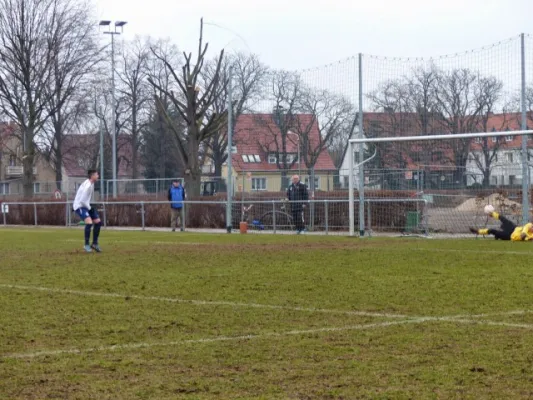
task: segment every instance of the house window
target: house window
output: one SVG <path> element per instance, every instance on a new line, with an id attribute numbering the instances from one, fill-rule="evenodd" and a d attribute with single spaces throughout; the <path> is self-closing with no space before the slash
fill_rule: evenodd
<path id="1" fill-rule="evenodd" d="M 511 152 L 507 153 L 506 154 L 507 162 L 512 163 L 513 163 L 513 153 L 509 153 Z"/>
<path id="2" fill-rule="evenodd" d="M 479 137 L 476 137 L 475 139 L 475 143 L 481 143 L 482 141 L 483 140 Z"/>
<path id="3" fill-rule="evenodd" d="M 242 155 L 242 158 L 245 163 L 260 163 L 261 161 L 260 156 L 258 155 Z"/>
<path id="4" fill-rule="evenodd" d="M 232 146 L 231 149 L 231 153 L 233 154 L 237 154 L 237 146 Z"/>
<path id="5" fill-rule="evenodd" d="M 9 183 L 0 183 L 0 195 L 8 195 L 9 193 Z"/>
<path id="6" fill-rule="evenodd" d="M 288 164 L 291 164 L 299 161 L 296 154 L 284 154 L 286 155 L 282 155 L 281 160 L 286 160 L 284 161 Z"/>
<path id="7" fill-rule="evenodd" d="M 493 143 L 496 143 L 498 139 L 497 137 L 493 137 L 491 138 Z"/>
<path id="8" fill-rule="evenodd" d="M 255 191 L 262 191 L 266 190 L 266 178 L 252 178 L 252 190 Z"/>
<path id="9" fill-rule="evenodd" d="M 34 190 L 34 194 L 36 194 L 40 193 L 40 184 L 39 182 L 35 182 L 33 186 L 34 187 L 33 192 Z"/>
<path id="10" fill-rule="evenodd" d="M 511 142 L 513 139 L 513 137 L 511 136 L 506 136 L 505 139 L 506 142 Z"/>
<path id="11" fill-rule="evenodd" d="M 268 157 L 268 163 L 271 164 L 276 164 L 277 160 L 276 154 L 269 154 Z"/>
<path id="12" fill-rule="evenodd" d="M 491 179 L 491 184 L 495 186 L 497 186 L 498 182 L 498 180 L 497 176 L 492 176 Z"/>
<path id="13" fill-rule="evenodd" d="M 516 176 L 514 175 L 510 175 L 509 178 L 509 185 L 515 185 L 516 183 Z"/>
<path id="14" fill-rule="evenodd" d="M 16 156 L 14 155 L 10 155 L 9 158 L 9 166 L 16 166 Z"/>
<path id="15" fill-rule="evenodd" d="M 314 190 L 320 190 L 320 177 L 315 175 L 314 180 Z M 305 179 L 305 183 L 309 190 L 310 188 L 311 190 L 310 183 L 310 177 L 306 177 Z"/>

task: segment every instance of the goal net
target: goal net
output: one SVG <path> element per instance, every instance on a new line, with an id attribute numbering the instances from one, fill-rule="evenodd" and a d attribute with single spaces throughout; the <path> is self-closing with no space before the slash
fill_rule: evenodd
<path id="1" fill-rule="evenodd" d="M 520 130 L 521 120 L 519 112 L 504 117 L 500 115 L 488 116 L 501 123 L 505 119 L 504 127 L 499 131 L 434 135 L 406 136 L 364 137 L 349 140 L 350 170 L 349 183 L 350 205 L 350 234 L 393 233 L 442 236 L 472 235 L 469 228 L 499 227 L 499 222 L 484 214 L 484 207 L 490 203 L 499 212 L 518 225 L 530 220 L 530 189 L 532 178 L 530 170 L 533 165 L 533 130 Z M 378 226 L 369 220 L 367 207 L 372 207 L 372 201 L 378 203 L 386 199 L 390 206 L 382 209 L 384 213 L 397 213 L 405 216 L 403 226 Z M 412 203 L 406 202 L 406 198 L 417 200 Z"/>
<path id="2" fill-rule="evenodd" d="M 533 127 L 533 54 L 529 36 L 521 35 L 484 47 L 459 53 L 427 58 L 388 57 L 362 54 L 359 60 L 358 125 L 348 140 L 347 163 L 350 204 L 350 235 L 363 235 L 393 232 L 406 234 L 451 235 L 471 235 L 469 227 L 499 226 L 499 222 L 487 217 L 483 212 L 484 205 L 491 204 L 515 223 L 521 223 L 530 218 L 529 212 L 531 179 L 530 164 L 533 153 L 533 141 L 530 137 Z M 371 212 L 372 220 L 368 221 L 368 208 L 379 199 L 388 199 L 390 206 Z M 418 200 L 413 204 L 393 201 L 407 198 Z M 401 218 L 383 218 L 390 213 L 399 214 Z M 401 221 L 399 225 L 392 225 L 392 220 Z"/>

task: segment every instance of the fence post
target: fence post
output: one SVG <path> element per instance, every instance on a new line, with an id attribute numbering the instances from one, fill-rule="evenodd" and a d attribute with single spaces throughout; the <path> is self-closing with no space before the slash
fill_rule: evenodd
<path id="1" fill-rule="evenodd" d="M 37 211 L 36 204 L 35 202 L 33 203 L 34 209 L 34 224 L 36 227 L 38 223 L 37 218 Z"/>
<path id="2" fill-rule="evenodd" d="M 368 204 L 367 209 L 368 231 L 370 237 L 372 233 L 371 215 L 371 202 L 369 201 L 366 203 Z"/>
<path id="3" fill-rule="evenodd" d="M 186 216 L 185 209 L 186 205 L 184 201 L 183 206 L 181 209 L 181 230 L 184 231 L 185 229 L 185 214 Z"/>
<path id="4" fill-rule="evenodd" d="M 106 227 L 107 216 L 106 215 L 106 202 L 103 202 L 103 215 L 104 227 Z"/>
<path id="5" fill-rule="evenodd" d="M 275 235 L 276 231 L 276 213 L 275 204 L 275 200 L 272 200 L 273 214 L 273 232 Z"/>
<path id="6" fill-rule="evenodd" d="M 3 203 L 2 206 L 3 222 L 4 226 L 8 225 L 7 224 L 6 218 L 6 214 L 4 208 L 6 203 Z"/>
<path id="7" fill-rule="evenodd" d="M 329 209 L 328 204 L 329 206 L 328 200 L 324 200 L 325 218 L 325 234 L 328 235 L 329 233 Z"/>
<path id="8" fill-rule="evenodd" d="M 429 229 L 428 222 L 427 213 L 426 213 L 428 205 L 428 201 L 424 199 L 424 213 L 423 211 L 424 217 L 424 230 L 425 236 L 428 236 L 429 234 Z"/>
<path id="9" fill-rule="evenodd" d="M 144 201 L 141 201 L 141 211 L 142 225 L 142 229 L 144 232 L 145 228 L 145 216 Z"/>
<path id="10" fill-rule="evenodd" d="M 67 228 L 69 224 L 68 223 L 68 202 L 66 202 L 65 205 L 65 225 Z"/>

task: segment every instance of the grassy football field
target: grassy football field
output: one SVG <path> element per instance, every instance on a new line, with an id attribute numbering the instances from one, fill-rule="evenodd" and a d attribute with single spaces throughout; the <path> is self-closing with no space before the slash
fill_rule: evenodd
<path id="1" fill-rule="evenodd" d="M 533 397 L 533 244 L 496 242 L 492 240 L 437 240 L 390 238 L 357 239 L 342 237 L 251 235 L 225 235 L 159 232 L 101 231 L 102 254 L 83 254 L 81 229 L 0 229 L 0 399 L 439 399 L 516 399 Z"/>

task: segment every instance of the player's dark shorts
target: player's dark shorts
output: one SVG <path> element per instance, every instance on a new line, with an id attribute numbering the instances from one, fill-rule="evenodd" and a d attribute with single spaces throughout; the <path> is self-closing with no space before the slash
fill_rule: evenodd
<path id="1" fill-rule="evenodd" d="M 99 215 L 97 210 L 94 208 L 89 209 L 82 207 L 76 210 L 75 209 L 75 213 L 82 219 L 80 220 L 84 220 L 89 217 L 93 220 L 99 219 Z"/>

